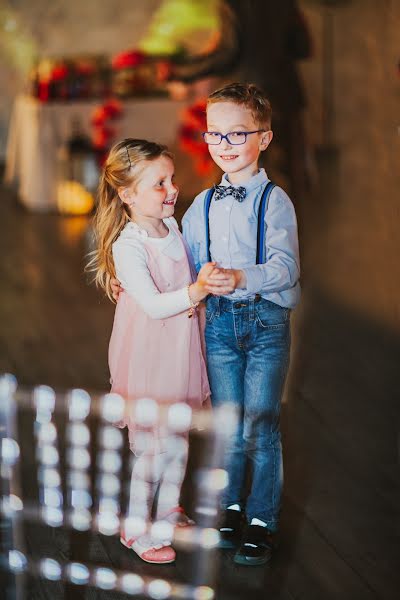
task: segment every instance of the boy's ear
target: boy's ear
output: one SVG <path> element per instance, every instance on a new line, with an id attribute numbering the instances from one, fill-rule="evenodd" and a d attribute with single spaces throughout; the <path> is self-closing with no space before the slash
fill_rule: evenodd
<path id="1" fill-rule="evenodd" d="M 260 150 L 263 151 L 268 147 L 271 142 L 273 138 L 273 133 L 270 129 L 269 131 L 264 132 L 261 138 L 260 145 Z"/>

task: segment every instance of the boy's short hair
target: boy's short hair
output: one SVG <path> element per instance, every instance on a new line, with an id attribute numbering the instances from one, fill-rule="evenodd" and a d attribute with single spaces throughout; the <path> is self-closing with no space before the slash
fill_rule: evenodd
<path id="1" fill-rule="evenodd" d="M 207 107 L 218 102 L 232 102 L 239 105 L 243 105 L 250 110 L 257 124 L 267 129 L 271 129 L 271 124 L 272 110 L 270 102 L 264 92 L 254 84 L 235 83 L 231 83 L 217 90 L 210 94 L 207 100 Z"/>

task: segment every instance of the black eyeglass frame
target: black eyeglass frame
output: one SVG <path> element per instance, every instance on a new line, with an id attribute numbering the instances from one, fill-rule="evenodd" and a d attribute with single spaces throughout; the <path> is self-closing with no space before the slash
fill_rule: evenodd
<path id="1" fill-rule="evenodd" d="M 219 132 L 207 131 L 201 134 L 205 143 L 208 145 L 220 145 L 223 139 L 227 140 L 228 144 L 233 145 L 244 145 L 247 141 L 247 136 L 251 134 L 262 132 L 266 132 L 268 130 L 260 129 L 259 130 L 249 131 L 237 131 L 229 132 L 224 135 Z M 232 134 L 242 134 L 246 137 L 243 142 L 234 142 L 230 141 L 229 136 Z M 207 142 L 205 138 L 206 134 L 215 134 L 220 136 L 220 141 L 216 143 L 214 142 Z"/>

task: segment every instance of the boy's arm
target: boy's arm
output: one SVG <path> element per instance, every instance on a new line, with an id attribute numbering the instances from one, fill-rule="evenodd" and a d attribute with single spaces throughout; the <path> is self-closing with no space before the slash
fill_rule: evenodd
<path id="1" fill-rule="evenodd" d="M 276 187 L 271 196 L 265 218 L 266 228 L 266 263 L 253 266 L 243 269 L 246 277 L 246 290 L 252 293 L 280 292 L 294 287 L 300 277 L 300 266 L 297 222 L 294 207 L 290 199 L 282 189 Z"/>
<path id="2" fill-rule="evenodd" d="M 203 262 L 200 255 L 200 244 L 201 236 L 204 235 L 204 215 L 202 210 L 204 202 L 204 193 L 200 193 L 195 199 L 182 218 L 182 233 L 185 240 L 188 245 L 192 255 L 197 272 L 199 272 Z"/>
<path id="3" fill-rule="evenodd" d="M 283 190 L 275 188 L 271 195 L 265 218 L 266 226 L 266 263 L 249 267 L 239 270 L 231 269 L 215 270 L 209 280 L 208 291 L 215 294 L 227 294 L 238 288 L 253 294 L 259 293 L 280 292 L 292 288 L 297 282 L 300 276 L 300 267 L 297 228 L 297 223 L 293 204 Z"/>

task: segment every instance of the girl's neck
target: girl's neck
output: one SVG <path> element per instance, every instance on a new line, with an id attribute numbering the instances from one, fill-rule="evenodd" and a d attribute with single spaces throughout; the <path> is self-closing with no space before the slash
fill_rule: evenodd
<path id="1" fill-rule="evenodd" d="M 148 217 L 135 216 L 132 220 L 151 237 L 156 238 L 163 238 L 167 236 L 169 232 L 168 228 L 162 219 L 159 219 Z"/>

